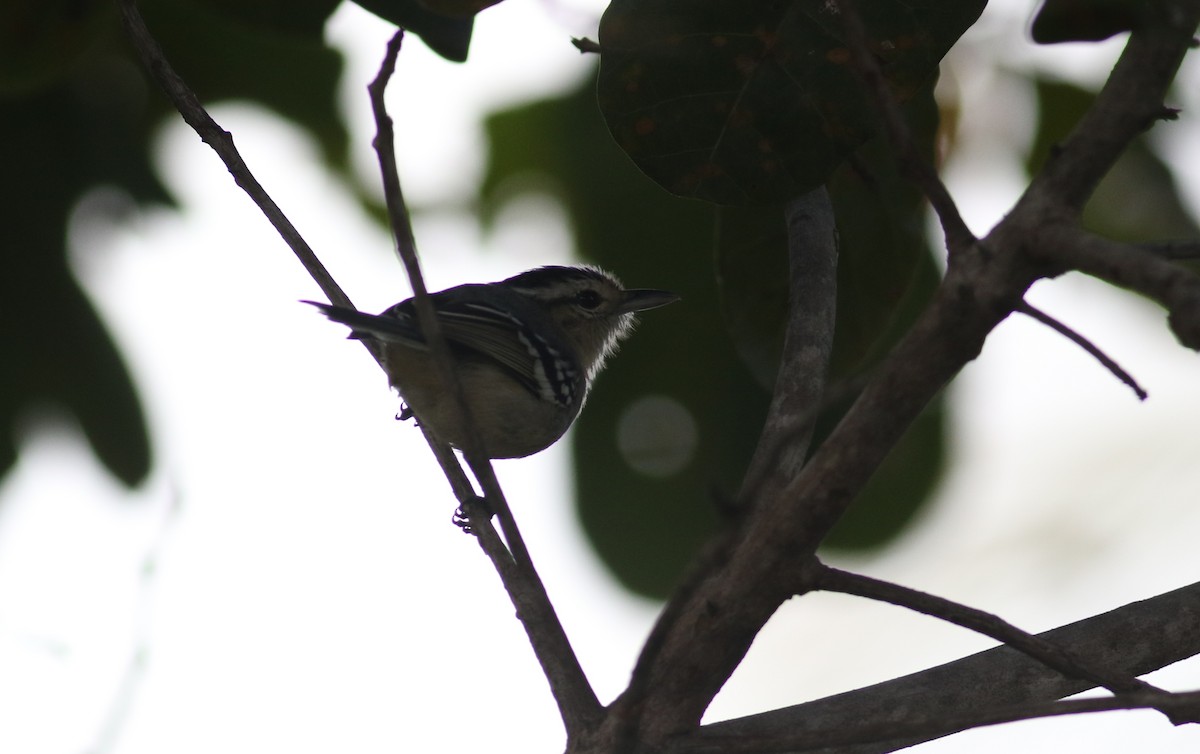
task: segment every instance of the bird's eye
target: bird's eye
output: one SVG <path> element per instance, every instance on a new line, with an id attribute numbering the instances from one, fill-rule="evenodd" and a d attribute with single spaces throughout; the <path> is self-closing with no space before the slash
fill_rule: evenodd
<path id="1" fill-rule="evenodd" d="M 588 310 L 595 310 L 602 302 L 602 296 L 596 291 L 591 289 L 587 289 L 579 292 L 576 296 L 576 303 L 581 307 Z"/>

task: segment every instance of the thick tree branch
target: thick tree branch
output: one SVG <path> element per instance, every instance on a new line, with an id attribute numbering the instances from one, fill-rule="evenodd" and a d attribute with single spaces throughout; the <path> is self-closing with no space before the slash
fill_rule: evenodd
<path id="1" fill-rule="evenodd" d="M 672 624 L 657 637 L 656 652 L 638 662 L 648 693 L 621 697 L 614 711 L 640 731 L 639 738 L 652 744 L 694 728 L 710 701 L 742 659 L 757 633 L 785 599 L 808 590 L 815 549 L 928 402 L 979 352 L 992 329 L 1019 306 L 1030 283 L 1060 269 L 1035 253 L 1044 246 L 1046 224 L 1073 216 L 1072 204 L 1096 171 L 1101 175 L 1117 154 L 1148 122 L 1145 115 L 1161 111 L 1161 100 L 1200 17 L 1200 3 L 1168 3 L 1178 19 L 1134 32 L 1114 75 L 1119 83 L 1105 87 L 1088 117 L 1089 129 L 1112 135 L 1098 142 L 1096 156 L 1077 148 L 1096 138 L 1076 131 L 1068 141 L 1073 160 L 1096 162 L 1100 167 L 1067 170 L 1058 166 L 1050 179 L 1039 177 L 1014 210 L 984 240 L 957 251 L 930 305 L 881 366 L 854 405 L 794 481 L 776 495 L 761 499 L 729 545 L 704 565 L 706 572 L 672 599 Z M 1061 200 L 1046 190 L 1049 185 L 1066 192 Z M 1130 119 L 1124 108 L 1143 114 Z"/>
<path id="2" fill-rule="evenodd" d="M 1038 228 L 1036 236 L 1038 242 L 1031 250 L 1032 254 L 1062 269 L 1074 269 L 1114 284 L 1134 290 L 1158 302 L 1168 310 L 1170 327 L 1181 343 L 1194 350 L 1200 350 L 1200 276 L 1164 257 L 1136 247 L 1089 234 L 1072 225 L 1061 223 L 1048 223 Z"/>
<path id="3" fill-rule="evenodd" d="M 824 754 L 883 754 L 980 725 L 1032 717 L 1038 708 L 1081 712 L 1070 707 L 1044 708 L 1046 702 L 1088 690 L 1093 683 L 1064 675 L 1006 645 L 897 679 L 799 705 L 704 726 L 698 733 L 678 739 L 670 752 L 794 752 L 818 749 Z M 1036 635 L 1039 639 L 1089 658 L 1095 664 L 1132 677 L 1148 673 L 1200 653 L 1200 587 L 1198 583 Z M 1136 698 L 1151 707 L 1164 700 L 1160 694 Z M 710 736 L 726 748 L 713 748 Z M 1180 710 L 1171 710 L 1176 717 L 1185 717 Z"/>

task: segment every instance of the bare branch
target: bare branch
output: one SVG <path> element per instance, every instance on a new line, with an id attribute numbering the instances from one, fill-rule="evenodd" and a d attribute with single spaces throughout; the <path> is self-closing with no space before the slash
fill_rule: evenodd
<path id="1" fill-rule="evenodd" d="M 1148 397 L 1147 393 L 1128 372 L 1087 339 L 1058 320 L 1027 303 L 1023 301 L 1015 310 L 1049 327 L 1078 345 L 1095 358 L 1118 379 L 1133 390 L 1139 400 L 1144 400 Z"/>
<path id="2" fill-rule="evenodd" d="M 600 713 L 600 706 L 541 582 L 474 425 L 452 357 L 441 330 L 421 274 L 409 213 L 404 201 L 395 160 L 393 124 L 383 97 L 394 70 L 404 33 L 399 29 L 387 45 L 387 50 L 376 79 L 368 87 L 377 129 L 373 144 L 378 155 L 388 209 L 398 253 L 411 281 L 419 323 L 443 379 L 454 395 L 468 434 L 464 455 L 484 493 L 487 505 L 499 520 L 505 541 L 499 539 L 486 516 L 481 521 L 472 518 L 469 525 L 502 579 L 550 685 L 569 735 L 593 726 Z M 472 501 L 463 497 L 462 473 L 449 450 L 440 441 L 430 442 L 464 508 Z M 434 434 L 426 431 L 427 440 Z"/>
<path id="3" fill-rule="evenodd" d="M 940 220 L 949 250 L 953 254 L 973 244 L 977 240 L 963 219 L 950 193 L 928 160 L 921 155 L 898 103 L 875 57 L 871 54 L 867 39 L 867 33 L 855 0 L 836 0 L 841 12 L 847 40 L 856 66 L 883 120 L 886 131 L 902 171 L 927 197 Z"/>

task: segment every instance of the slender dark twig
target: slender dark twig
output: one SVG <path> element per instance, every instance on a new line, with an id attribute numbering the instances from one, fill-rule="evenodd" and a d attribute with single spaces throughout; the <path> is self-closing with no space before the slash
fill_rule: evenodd
<path id="1" fill-rule="evenodd" d="M 1134 677 L 1093 666 L 1058 645 L 1022 630 L 990 613 L 907 587 L 834 568 L 822 564 L 812 576 L 818 589 L 843 593 L 885 602 L 931 616 L 993 638 L 1037 660 L 1069 677 L 1089 681 L 1117 693 L 1146 693 L 1165 694 L 1168 693 Z"/>
<path id="2" fill-rule="evenodd" d="M 1119 380 L 1130 388 L 1140 400 L 1145 400 L 1149 395 L 1133 377 L 1111 358 L 1083 336 L 1056 319 L 1024 301 L 1016 307 L 1016 311 L 1026 315 L 1052 329 L 1078 345 L 1093 357 Z"/>
<path id="3" fill-rule="evenodd" d="M 600 714 L 601 707 L 581 667 L 541 582 L 490 462 L 485 455 L 450 354 L 423 281 L 408 210 L 403 198 L 395 157 L 393 122 L 386 109 L 384 94 L 394 71 L 404 32 L 400 29 L 389 41 L 380 70 L 368 89 L 378 131 L 373 143 L 378 156 L 397 251 L 407 271 L 412 287 L 419 321 L 445 384 L 452 390 L 468 432 L 463 454 L 482 489 L 488 506 L 500 522 L 505 541 L 499 539 L 486 516 L 482 521 L 471 519 L 470 526 L 501 577 L 547 677 L 569 735 L 580 732 L 593 724 Z M 432 444 L 440 463 L 458 468 L 447 448 L 440 441 Z M 463 491 L 458 471 L 446 472 L 457 495 Z M 459 504 L 466 506 L 470 501 L 459 495 Z"/>
<path id="4" fill-rule="evenodd" d="M 395 160 L 393 121 L 386 111 L 384 96 L 387 86 L 394 71 L 404 34 L 401 28 L 389 40 L 383 61 L 376 77 L 368 87 L 377 130 L 373 145 L 378 157 L 388 214 L 398 255 L 403 263 L 413 291 L 417 318 L 443 382 L 450 390 L 464 419 L 466 430 L 466 451 L 479 455 L 481 446 L 453 361 L 423 279 L 410 218 L 403 195 Z"/>
<path id="5" fill-rule="evenodd" d="M 875 57 L 871 54 L 867 39 L 867 32 L 855 0 L 836 0 L 841 14 L 848 44 L 856 67 L 882 117 L 889 138 L 902 169 L 926 196 L 940 220 L 949 251 L 953 254 L 974 243 L 976 238 L 964 221 L 950 193 L 928 160 L 921 155 L 898 103 Z"/>

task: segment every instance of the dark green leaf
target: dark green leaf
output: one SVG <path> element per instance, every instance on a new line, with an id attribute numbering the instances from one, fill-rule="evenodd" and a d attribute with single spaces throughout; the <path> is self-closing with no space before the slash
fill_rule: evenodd
<path id="1" fill-rule="evenodd" d="M 343 170 L 347 164 L 348 136 L 338 113 L 337 86 L 342 70 L 342 56 L 319 37 L 264 32 L 234 20 L 195 0 L 172 0 L 166 3 L 154 3 L 143 9 L 148 27 L 159 41 L 172 64 L 207 106 L 218 100 L 241 99 L 259 103 L 307 130 L 317 141 L 328 164 Z M 154 87 L 155 103 L 166 105 Z"/>
<path id="2" fill-rule="evenodd" d="M 380 17 L 416 34 L 436 53 L 451 61 L 462 62 L 467 59 L 473 28 L 474 19 L 448 16 L 433 12 L 418 0 L 355 0 L 356 4 Z"/>
<path id="3" fill-rule="evenodd" d="M 99 459 L 119 478 L 131 486 L 146 476 L 150 467 L 150 451 L 145 422 L 133 383 L 112 339 L 71 274 L 66 263 L 66 224 L 74 206 L 88 190 L 107 185 L 142 204 L 171 201 L 151 166 L 151 134 L 164 115 L 177 118 L 130 53 L 111 3 L 51 3 L 45 6 L 20 4 L 0 10 L 0 20 L 11 21 L 13 12 L 36 9 L 24 48 L 0 50 L 0 66 L 38 59 L 37 50 L 62 49 L 62 68 L 40 77 L 38 86 L 0 93 L 0 226 L 5 228 L 0 296 L 7 314 L 0 341 L 0 360 L 5 364 L 0 422 L 0 467 L 8 467 L 15 456 L 14 423 L 31 406 L 54 406 L 73 414 Z M 253 28 L 199 1 L 144 2 L 147 23 L 173 63 L 206 102 L 233 97 L 259 102 L 291 119 L 316 137 L 329 164 L 345 168 L 348 138 L 337 114 L 336 89 L 342 59 L 314 33 L 297 35 L 295 25 L 280 33 Z M 295 24 L 315 6 L 296 6 Z"/>
<path id="4" fill-rule="evenodd" d="M 944 399 L 938 398 L 921 414 L 887 456 L 866 487 L 823 542 L 822 550 L 864 551 L 877 549 L 893 542 L 931 501 L 946 464 L 946 407 Z"/>
<path id="5" fill-rule="evenodd" d="M 342 0 L 199 0 L 204 4 L 261 32 L 301 35 L 320 40 L 325 24 Z"/>
<path id="6" fill-rule="evenodd" d="M 718 0 L 615 0 L 604 14 L 600 31 L 602 62 L 599 90 L 601 108 L 613 136 L 639 167 L 671 193 L 729 204 L 781 202 L 825 182 L 831 171 L 875 131 L 876 117 L 853 68 L 834 5 L 817 0 L 776 0 L 754 3 L 731 3 Z M 871 47 L 898 98 L 907 99 L 934 75 L 939 60 L 982 11 L 984 0 L 881 0 L 860 4 Z"/>
<path id="7" fill-rule="evenodd" d="M 1144 0 L 1044 0 L 1032 24 L 1031 34 L 1034 41 L 1043 44 L 1076 41 L 1099 41 L 1119 33 L 1138 28 L 1145 21 L 1149 4 Z"/>
<path id="8" fill-rule="evenodd" d="M 54 84 L 75 67 L 103 34 L 113 12 L 113 4 L 105 0 L 5 0 L 0 6 L 0 97 L 16 95 Z"/>

